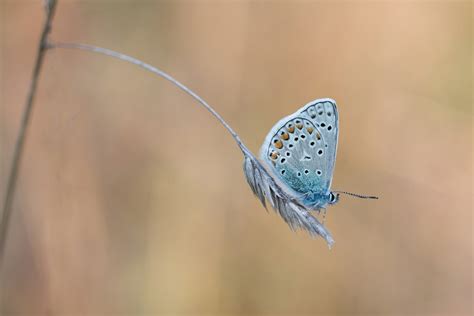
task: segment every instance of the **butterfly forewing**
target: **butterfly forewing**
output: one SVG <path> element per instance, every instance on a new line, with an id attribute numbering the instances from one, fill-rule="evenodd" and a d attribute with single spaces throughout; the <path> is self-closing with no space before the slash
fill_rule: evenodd
<path id="1" fill-rule="evenodd" d="M 319 99 L 309 103 L 293 114 L 282 119 L 271 129 L 264 142 L 260 152 L 262 160 L 266 162 L 272 172 L 292 191 L 298 195 L 314 194 L 319 195 L 328 195 L 331 184 L 335 161 L 338 133 L 338 115 L 335 102 L 330 99 Z"/>

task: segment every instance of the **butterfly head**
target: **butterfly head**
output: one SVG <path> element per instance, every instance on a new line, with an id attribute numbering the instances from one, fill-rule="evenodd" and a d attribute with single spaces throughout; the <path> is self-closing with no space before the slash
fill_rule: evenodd
<path id="1" fill-rule="evenodd" d="M 322 208 L 326 208 L 329 205 L 336 204 L 339 200 L 339 193 L 335 193 L 331 192 L 329 194 L 323 195 L 319 193 L 309 192 L 308 192 L 303 195 L 301 199 L 304 205 L 305 205 L 311 209 L 316 210 L 318 210 Z"/>

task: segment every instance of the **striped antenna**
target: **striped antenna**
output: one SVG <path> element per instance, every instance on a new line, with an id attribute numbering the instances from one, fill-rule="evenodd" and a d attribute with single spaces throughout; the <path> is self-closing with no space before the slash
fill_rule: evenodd
<path id="1" fill-rule="evenodd" d="M 339 193 L 348 195 L 363 199 L 380 199 L 376 196 L 367 196 L 353 193 L 342 191 L 332 191 L 335 193 Z"/>

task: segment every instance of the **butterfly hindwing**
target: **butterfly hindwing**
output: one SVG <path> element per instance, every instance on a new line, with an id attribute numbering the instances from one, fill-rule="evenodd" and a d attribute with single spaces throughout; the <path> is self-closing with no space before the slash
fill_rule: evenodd
<path id="1" fill-rule="evenodd" d="M 338 115 L 335 102 L 330 99 L 318 99 L 307 104 L 296 112 L 282 119 L 271 129 L 262 146 L 260 154 L 272 172 L 292 191 L 297 195 L 323 196 L 329 193 L 336 156 L 338 133 Z"/>

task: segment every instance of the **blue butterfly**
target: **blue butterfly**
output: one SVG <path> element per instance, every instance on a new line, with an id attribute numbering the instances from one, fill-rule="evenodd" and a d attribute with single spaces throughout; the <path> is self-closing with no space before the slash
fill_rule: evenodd
<path id="1" fill-rule="evenodd" d="M 248 182 L 253 191 L 265 207 L 268 200 L 273 208 L 279 213 L 292 229 L 300 228 L 306 230 L 312 235 L 319 235 L 325 239 L 330 247 L 335 242 L 326 228 L 315 218 L 310 213 L 315 211 L 325 210 L 327 206 L 337 203 L 339 199 L 339 194 L 343 193 L 361 198 L 378 198 L 373 196 L 364 196 L 346 192 L 330 190 L 335 166 L 338 138 L 339 124 L 336 102 L 331 99 L 317 99 L 307 104 L 294 113 L 280 120 L 270 131 L 264 141 L 260 151 L 261 163 L 252 156 L 245 153 L 244 170 Z"/>

